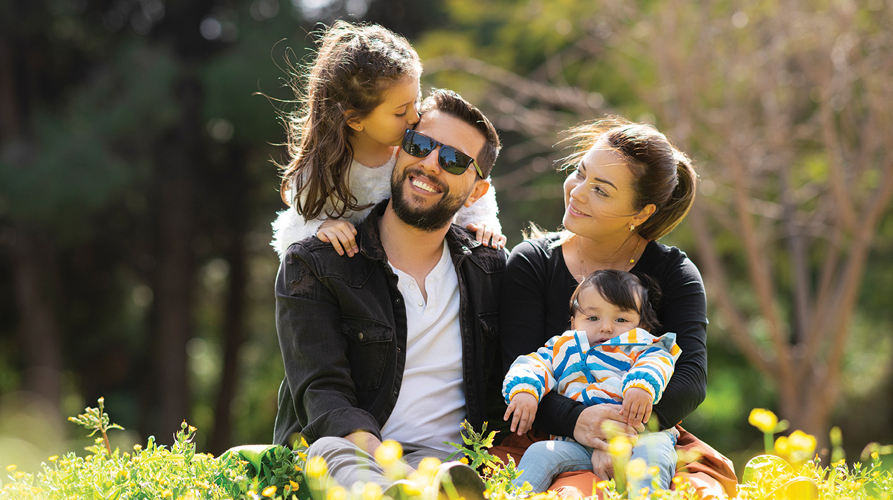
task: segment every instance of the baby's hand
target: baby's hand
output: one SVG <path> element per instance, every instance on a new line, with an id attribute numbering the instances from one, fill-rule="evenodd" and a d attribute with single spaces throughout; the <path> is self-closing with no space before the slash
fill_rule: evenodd
<path id="1" fill-rule="evenodd" d="M 621 411 L 621 417 L 626 417 L 627 424 L 631 426 L 635 426 L 640 423 L 647 423 L 650 418 L 652 411 L 652 397 L 650 393 L 643 389 L 634 387 L 626 390 L 623 395 L 623 403 Z"/>
<path id="2" fill-rule="evenodd" d="M 355 236 L 357 232 L 353 224 L 343 219 L 326 219 L 315 235 L 322 241 L 331 243 L 339 255 L 344 255 L 345 250 L 350 258 L 359 251 L 355 241 Z"/>
<path id="3" fill-rule="evenodd" d="M 500 249 L 505 246 L 507 239 L 505 236 L 495 231 L 490 227 L 483 223 L 477 224 L 473 223 L 469 223 L 466 227 L 468 230 L 476 233 L 476 240 L 486 246 L 490 246 L 496 249 Z"/>
<path id="4" fill-rule="evenodd" d="M 538 405 L 536 397 L 529 393 L 525 392 L 519 392 L 512 397 L 504 416 L 504 420 L 508 421 L 510 415 L 514 414 L 510 429 L 511 433 L 517 431 L 518 435 L 523 435 L 531 428 L 534 420 Z"/>

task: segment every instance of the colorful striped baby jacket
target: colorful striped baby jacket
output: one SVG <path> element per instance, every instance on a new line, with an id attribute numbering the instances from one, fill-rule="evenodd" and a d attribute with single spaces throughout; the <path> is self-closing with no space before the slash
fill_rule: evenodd
<path id="1" fill-rule="evenodd" d="M 675 342 L 676 333 L 667 333 L 657 338 L 641 328 L 636 328 L 603 343 L 590 347 L 585 332 L 570 330 L 559 336 L 555 336 L 534 353 L 520 356 L 514 361 L 505 377 L 502 393 L 507 404 L 517 392 L 527 392 L 535 396 L 539 402 L 547 392 L 556 388 L 560 394 L 590 406 L 603 403 L 622 404 L 622 395 L 628 388 L 635 387 L 646 390 L 652 395 L 654 404 L 659 401 L 673 372 L 675 363 L 682 351 Z"/>

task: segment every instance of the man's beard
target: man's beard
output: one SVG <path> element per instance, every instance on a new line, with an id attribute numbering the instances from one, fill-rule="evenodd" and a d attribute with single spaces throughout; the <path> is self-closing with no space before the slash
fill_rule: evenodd
<path id="1" fill-rule="evenodd" d="M 463 196 L 454 195 L 450 194 L 449 187 L 443 184 L 439 180 L 424 176 L 425 182 L 436 185 L 442 192 L 442 197 L 436 204 L 428 208 L 419 208 L 412 205 L 405 194 L 403 187 L 406 183 L 409 176 L 414 174 L 420 177 L 419 170 L 407 169 L 398 177 L 396 170 L 391 180 L 391 191 L 393 208 L 398 218 L 408 225 L 421 230 L 431 232 L 436 231 L 451 223 L 456 213 L 464 204 L 471 190 Z M 410 193 L 407 197 L 413 197 Z"/>

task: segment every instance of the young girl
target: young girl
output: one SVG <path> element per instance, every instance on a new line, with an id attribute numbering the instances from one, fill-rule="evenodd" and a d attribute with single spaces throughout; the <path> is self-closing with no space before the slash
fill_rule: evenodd
<path id="1" fill-rule="evenodd" d="M 291 208 L 281 212 L 274 224 L 274 238 L 272 244 L 281 258 L 290 244 L 316 234 L 320 240 L 332 243 L 338 253 L 353 256 L 357 251 L 354 224 L 364 219 L 376 203 L 390 197 L 390 179 L 396 160 L 396 147 L 402 143 L 406 131 L 419 121 L 421 63 L 416 52 L 404 38 L 378 25 L 355 25 L 339 20 L 322 34 L 319 51 L 306 79 L 306 89 L 302 91 L 300 80 L 292 86 L 304 104 L 294 116 L 287 117 L 290 162 L 284 166 L 280 192 L 283 199 Z M 506 240 L 496 217 L 498 208 L 491 188 L 486 195 L 472 206 L 459 211 L 456 222 L 476 232 L 477 241 L 497 247 L 503 247 Z"/>
<path id="2" fill-rule="evenodd" d="M 673 332 L 656 338 L 645 331 L 659 326 L 649 300 L 649 290 L 634 274 L 618 270 L 599 270 L 586 277 L 572 295 L 570 307 L 572 330 L 551 339 L 535 353 L 518 357 L 505 376 L 503 394 L 508 404 L 505 421 L 512 415 L 511 432 L 526 433 L 533 423 L 538 403 L 549 390 L 556 389 L 563 395 L 582 402 L 589 406 L 599 404 L 622 404 L 621 415 L 630 426 L 647 423 L 653 406 L 661 397 L 680 353 Z M 514 481 L 517 487 L 529 481 L 535 493 L 544 491 L 561 472 L 592 469 L 592 449 L 579 444 L 567 437 L 554 437 L 555 441 L 535 442 L 525 453 L 517 467 L 524 472 Z M 649 470 L 657 466 L 657 486 L 667 490 L 675 471 L 676 459 L 675 446 L 677 435 L 672 429 L 641 435 L 632 450 L 631 460 L 643 458 Z M 630 479 L 630 491 L 637 492 L 652 485 L 653 475 L 647 472 Z"/>

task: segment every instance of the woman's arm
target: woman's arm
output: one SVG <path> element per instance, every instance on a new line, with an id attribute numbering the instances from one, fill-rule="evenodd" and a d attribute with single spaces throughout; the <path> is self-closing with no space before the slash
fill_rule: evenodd
<path id="1" fill-rule="evenodd" d="M 654 413 L 658 416 L 661 429 L 666 429 L 674 426 L 697 408 L 706 396 L 707 370 L 706 325 L 706 294 L 701 276 L 696 266 L 685 256 L 681 255 L 661 276 L 653 276 L 660 282 L 662 299 L 657 312 L 663 332 L 676 332 L 676 341 L 682 352 L 676 364 L 674 372 L 659 403 L 654 408 Z"/>

